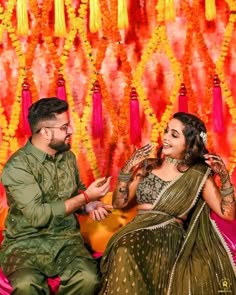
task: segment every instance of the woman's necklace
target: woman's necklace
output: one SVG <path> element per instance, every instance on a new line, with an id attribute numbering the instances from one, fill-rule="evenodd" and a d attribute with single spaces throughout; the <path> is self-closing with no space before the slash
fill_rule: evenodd
<path id="1" fill-rule="evenodd" d="M 181 163 L 181 159 L 177 159 L 169 157 L 170 156 L 165 156 L 165 161 L 168 163 L 172 164 L 176 166 L 180 163 Z"/>

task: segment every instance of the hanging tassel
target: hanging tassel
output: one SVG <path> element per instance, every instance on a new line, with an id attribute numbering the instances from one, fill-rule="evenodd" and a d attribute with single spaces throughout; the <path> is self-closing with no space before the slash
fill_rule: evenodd
<path id="1" fill-rule="evenodd" d="M 93 108 L 92 119 L 92 129 L 93 137 L 102 139 L 104 134 L 103 128 L 103 124 L 102 105 L 102 97 L 100 89 L 100 86 L 98 81 L 95 81 L 93 90 L 92 101 Z"/>
<path id="2" fill-rule="evenodd" d="M 165 20 L 168 21 L 175 21 L 176 17 L 175 8 L 175 4 L 174 0 L 165 0 L 165 13 L 164 11 L 165 16 Z"/>
<path id="3" fill-rule="evenodd" d="M 163 22 L 165 19 L 165 0 L 159 0 L 157 3 L 156 7 L 157 13 L 157 21 L 159 22 Z"/>
<path id="4" fill-rule="evenodd" d="M 55 36 L 60 37 L 65 37 L 66 35 L 65 15 L 64 6 L 64 0 L 54 0 L 54 9 L 55 23 L 54 30 Z"/>
<path id="5" fill-rule="evenodd" d="M 136 145 L 137 145 L 140 143 L 141 139 L 141 126 L 139 108 L 139 102 L 137 98 L 137 93 L 135 88 L 134 87 L 131 89 L 130 98 L 130 136 L 131 144 Z"/>
<path id="6" fill-rule="evenodd" d="M 128 15 L 127 0 L 118 0 L 118 29 L 124 29 L 128 28 Z"/>
<path id="7" fill-rule="evenodd" d="M 214 131 L 220 133 L 224 132 L 224 121 L 223 106 L 222 93 L 220 83 L 220 81 L 217 74 L 214 78 L 213 95 L 213 125 Z"/>
<path id="8" fill-rule="evenodd" d="M 182 83 L 179 91 L 178 104 L 178 108 L 179 112 L 183 112 L 188 113 L 188 103 L 186 93 L 186 89 L 184 83 Z"/>
<path id="9" fill-rule="evenodd" d="M 26 1 L 28 0 L 17 0 L 17 5 L 16 9 L 17 15 L 17 31 L 18 35 L 22 36 L 26 36 L 28 33 L 29 29 L 28 18 L 27 5 Z"/>
<path id="10" fill-rule="evenodd" d="M 60 74 L 58 79 L 57 82 L 57 89 L 56 93 L 57 97 L 61 99 L 61 100 L 65 100 L 67 99 L 66 94 L 65 85 L 65 81 L 62 74 Z"/>
<path id="11" fill-rule="evenodd" d="M 205 0 L 205 12 L 206 20 L 211 21 L 215 19 L 216 17 L 216 7 L 215 0 Z"/>
<path id="12" fill-rule="evenodd" d="M 29 107 L 30 107 L 32 103 L 32 99 L 30 90 L 29 85 L 27 78 L 25 78 L 23 83 L 22 86 L 22 117 L 23 129 L 25 134 L 30 135 L 31 133 L 31 131 L 28 120 L 28 113 Z"/>
<path id="13" fill-rule="evenodd" d="M 100 9 L 99 0 L 90 0 L 90 11 L 89 24 L 89 28 L 92 33 L 96 33 L 101 27 L 101 13 Z"/>

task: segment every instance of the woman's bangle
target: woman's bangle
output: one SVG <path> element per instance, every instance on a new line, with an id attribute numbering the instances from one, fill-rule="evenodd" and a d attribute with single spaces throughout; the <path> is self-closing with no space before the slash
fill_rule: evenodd
<path id="1" fill-rule="evenodd" d="M 227 195 L 232 195 L 234 192 L 234 187 L 232 184 L 231 186 L 225 189 L 221 189 L 220 192 L 222 197 L 229 196 Z"/>
<path id="2" fill-rule="evenodd" d="M 232 200 L 230 201 L 227 200 L 227 201 L 223 199 L 222 202 L 222 204 L 226 205 L 230 205 L 236 202 L 235 201 L 232 197 Z"/>
<path id="3" fill-rule="evenodd" d="M 229 174 L 225 175 L 225 176 L 221 178 L 221 183 L 224 184 L 230 179 Z"/>
<path id="4" fill-rule="evenodd" d="M 121 182 L 123 182 L 127 183 L 131 180 L 132 174 L 131 172 L 127 173 L 125 173 L 121 171 L 120 171 L 118 176 L 118 180 Z"/>
<path id="5" fill-rule="evenodd" d="M 86 192 L 84 191 L 80 191 L 81 195 L 82 193 L 85 199 L 86 204 L 90 203 L 90 200 Z"/>

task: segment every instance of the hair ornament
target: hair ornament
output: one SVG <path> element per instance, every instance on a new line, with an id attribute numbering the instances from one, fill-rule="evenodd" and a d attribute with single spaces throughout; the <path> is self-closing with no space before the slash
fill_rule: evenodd
<path id="1" fill-rule="evenodd" d="M 207 134 L 205 132 L 201 131 L 200 133 L 200 137 L 201 137 L 204 144 L 205 146 L 207 142 Z"/>

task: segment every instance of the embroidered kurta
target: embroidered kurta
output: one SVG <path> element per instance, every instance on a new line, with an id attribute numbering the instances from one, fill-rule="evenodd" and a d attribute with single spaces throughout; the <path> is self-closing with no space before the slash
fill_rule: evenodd
<path id="1" fill-rule="evenodd" d="M 52 157 L 33 146 L 29 141 L 26 145 L 14 154 L 9 160 L 5 166 L 2 175 L 1 180 L 6 190 L 9 208 L 9 212 L 5 222 L 6 230 L 4 233 L 4 239 L 1 251 L 1 265 L 6 275 L 8 275 L 16 270 L 26 267 L 36 268 L 49 277 L 57 275 L 60 272 L 76 257 L 83 257 L 86 259 L 93 259 L 85 247 L 80 232 L 80 227 L 75 214 L 65 215 L 65 208 L 64 201 L 78 194 L 78 190 L 85 189 L 84 185 L 80 179 L 74 154 L 70 151 L 59 153 Z"/>

